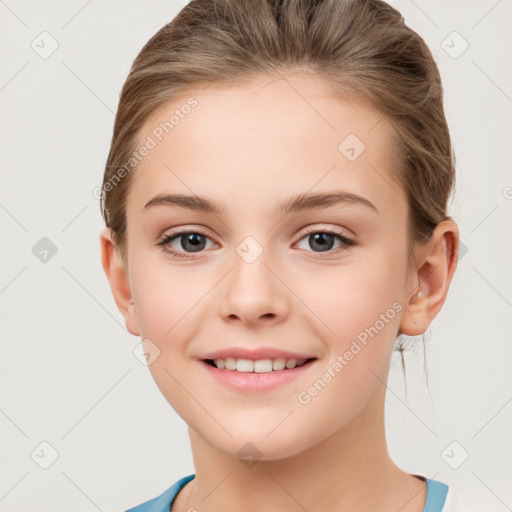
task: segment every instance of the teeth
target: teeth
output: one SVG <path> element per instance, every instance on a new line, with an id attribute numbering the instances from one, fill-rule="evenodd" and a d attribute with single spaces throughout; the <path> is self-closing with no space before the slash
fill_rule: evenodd
<path id="1" fill-rule="evenodd" d="M 273 368 L 271 359 L 267 359 L 265 360 L 260 360 L 254 361 L 254 372 L 259 373 L 263 373 L 272 371 Z"/>
<path id="2" fill-rule="evenodd" d="M 274 360 L 273 359 L 272 366 L 273 370 L 283 370 L 285 367 L 286 363 L 286 359 L 284 358 L 279 358 Z"/>
<path id="3" fill-rule="evenodd" d="M 254 361 L 249 359 L 237 359 L 229 357 L 224 359 L 215 359 L 214 364 L 217 368 L 231 370 L 241 372 L 268 373 L 266 372 L 277 371 L 287 369 L 293 369 L 294 367 L 303 365 L 307 359 L 303 358 L 299 359 L 288 359 L 282 358 L 258 360 Z"/>
<path id="4" fill-rule="evenodd" d="M 236 359 L 227 357 L 225 360 L 225 368 L 228 370 L 236 370 L 237 368 L 237 364 Z M 214 360 L 215 364 L 217 365 L 217 361 L 220 361 L 218 360 Z"/>
<path id="5" fill-rule="evenodd" d="M 253 372 L 254 370 L 254 364 L 252 360 L 244 359 L 238 359 L 236 365 L 236 370 L 239 372 Z"/>

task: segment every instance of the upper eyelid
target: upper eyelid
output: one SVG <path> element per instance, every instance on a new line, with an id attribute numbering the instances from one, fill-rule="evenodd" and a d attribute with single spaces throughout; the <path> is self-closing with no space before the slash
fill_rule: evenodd
<path id="1" fill-rule="evenodd" d="M 206 237 L 212 241 L 212 242 L 217 243 L 213 237 L 205 232 L 201 229 L 179 229 L 179 228 L 174 231 L 170 233 L 164 233 L 159 239 L 162 240 L 167 238 L 176 239 L 182 236 L 192 233 L 196 233 Z"/>
<path id="2" fill-rule="evenodd" d="M 350 234 L 342 233 L 340 229 L 332 228 L 322 228 L 312 227 L 303 232 L 294 244 L 298 243 L 300 241 L 305 237 L 313 233 L 326 232 L 346 239 L 350 241 L 350 245 L 355 244 L 355 237 Z M 197 233 L 211 240 L 214 244 L 219 245 L 219 243 L 211 236 L 202 230 L 203 229 L 185 228 L 181 229 L 177 227 L 176 231 L 164 235 L 159 239 L 163 241 L 167 238 L 174 240 L 191 233 Z"/>
<path id="3" fill-rule="evenodd" d="M 201 227 L 202 228 L 176 228 L 169 233 L 163 233 L 160 238 L 173 237 L 190 233 L 197 233 L 207 237 L 214 241 L 214 237 L 207 233 L 205 229 Z M 311 233 L 322 232 L 332 232 L 336 234 L 339 234 L 348 238 L 352 238 L 355 236 L 349 232 L 345 233 L 345 231 L 350 231 L 345 228 L 331 228 L 327 227 L 323 228 L 319 227 L 313 227 L 309 228 L 303 228 L 307 230 L 301 234 L 301 238 Z"/>

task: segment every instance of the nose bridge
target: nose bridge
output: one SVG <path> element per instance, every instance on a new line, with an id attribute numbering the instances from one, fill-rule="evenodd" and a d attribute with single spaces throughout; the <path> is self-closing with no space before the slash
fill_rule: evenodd
<path id="1" fill-rule="evenodd" d="M 223 289 L 220 304 L 220 314 L 226 318 L 235 316 L 245 322 L 252 322 L 264 317 L 281 318 L 287 311 L 286 289 L 279 281 L 274 274 L 271 255 L 271 251 L 265 247 L 254 236 L 248 235 L 235 248 L 232 261 L 233 267 Z"/>

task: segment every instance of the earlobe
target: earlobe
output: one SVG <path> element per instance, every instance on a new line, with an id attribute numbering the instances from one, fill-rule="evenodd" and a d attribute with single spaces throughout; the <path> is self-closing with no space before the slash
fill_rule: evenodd
<path id="1" fill-rule="evenodd" d="M 445 301 L 451 281 L 457 265 L 457 251 L 459 236 L 457 225 L 452 221 L 444 221 L 437 225 L 429 242 L 420 248 L 418 256 L 419 267 L 409 281 L 415 283 L 411 290 L 406 290 L 406 303 L 399 330 L 404 334 L 411 336 L 416 336 L 425 332 L 440 310 Z"/>
<path id="2" fill-rule="evenodd" d="M 126 266 L 118 252 L 111 235 L 110 229 L 105 226 L 100 235 L 101 259 L 103 268 L 108 279 L 116 305 L 124 318 L 126 326 L 129 332 L 136 336 L 140 336 L 140 332 L 139 328 L 127 270 Z"/>

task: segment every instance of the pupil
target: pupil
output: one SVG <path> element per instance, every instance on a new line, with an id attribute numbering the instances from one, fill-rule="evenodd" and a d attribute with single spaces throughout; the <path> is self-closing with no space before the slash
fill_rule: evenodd
<path id="1" fill-rule="evenodd" d="M 331 249 L 333 245 L 334 240 L 334 236 L 330 234 L 326 233 L 317 233 L 310 236 L 310 244 L 313 249 L 316 243 L 321 251 L 325 251 Z M 327 243 L 325 242 L 327 237 Z"/>
<path id="2" fill-rule="evenodd" d="M 185 244 L 182 243 L 183 249 L 187 249 L 186 245 L 191 243 L 191 252 L 195 252 L 200 250 L 204 248 L 205 242 L 205 241 L 200 239 L 204 237 L 203 236 L 197 233 L 192 233 L 185 236 Z"/>
<path id="3" fill-rule="evenodd" d="M 326 233 L 316 233 L 309 236 L 309 240 L 312 248 L 316 248 L 315 247 L 321 251 L 325 251 L 329 250 L 333 247 L 334 237 L 333 235 Z M 192 252 L 196 252 L 204 248 L 205 242 L 203 235 L 196 233 L 189 233 L 185 238 L 185 244 L 182 243 L 183 248 L 187 249 L 186 245 L 190 244 L 189 248 Z"/>

